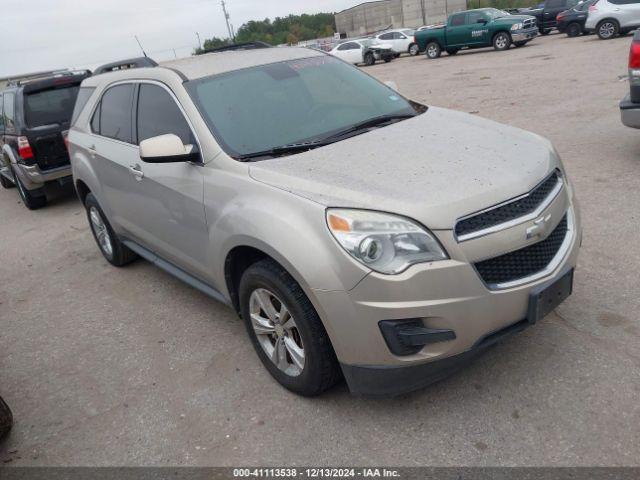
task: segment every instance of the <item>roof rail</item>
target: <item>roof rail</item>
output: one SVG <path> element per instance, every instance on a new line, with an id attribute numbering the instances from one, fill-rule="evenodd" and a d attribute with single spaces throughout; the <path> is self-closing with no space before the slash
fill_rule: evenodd
<path id="1" fill-rule="evenodd" d="M 99 67 L 94 71 L 94 75 L 97 75 L 116 71 L 135 68 L 156 67 L 159 65 L 152 59 L 148 57 L 139 57 L 137 58 L 127 59 L 103 65 Z"/>
<path id="2" fill-rule="evenodd" d="M 272 48 L 272 45 L 265 42 L 259 41 L 255 41 L 253 42 L 248 42 L 244 43 L 232 44 L 227 45 L 210 49 L 204 49 L 201 54 L 229 51 L 247 50 L 267 48 Z"/>

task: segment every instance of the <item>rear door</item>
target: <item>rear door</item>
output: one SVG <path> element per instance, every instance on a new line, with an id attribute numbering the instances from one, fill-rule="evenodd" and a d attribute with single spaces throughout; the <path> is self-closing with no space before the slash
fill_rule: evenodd
<path id="1" fill-rule="evenodd" d="M 620 26 L 623 28 L 635 27 L 640 25 L 640 0 L 609 0 L 609 2 L 613 8 L 614 17 L 620 22 Z"/>
<path id="2" fill-rule="evenodd" d="M 471 40 L 471 32 L 469 27 L 466 22 L 466 13 L 457 13 L 459 14 L 454 14 L 450 17 L 449 22 L 446 28 L 446 40 L 447 44 L 446 47 L 456 47 L 468 45 Z"/>
<path id="3" fill-rule="evenodd" d="M 63 133 L 69 129 L 73 110 L 79 89 L 79 82 L 71 82 L 63 79 L 47 86 L 27 85 L 23 88 L 22 101 L 25 129 L 24 133 L 28 140 L 33 152 L 35 160 L 41 170 L 49 170 L 69 165 L 69 156 L 64 142 Z"/>

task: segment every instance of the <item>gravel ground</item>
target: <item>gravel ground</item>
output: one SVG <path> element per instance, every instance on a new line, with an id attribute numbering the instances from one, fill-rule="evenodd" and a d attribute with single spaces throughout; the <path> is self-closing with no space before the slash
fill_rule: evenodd
<path id="1" fill-rule="evenodd" d="M 640 465 L 640 326 L 639 277 L 640 132 L 621 126 L 617 104 L 629 87 L 619 77 L 625 74 L 630 36 L 603 42 L 592 36 L 573 39 L 555 34 L 503 53 L 481 50 L 433 60 L 404 58 L 365 70 L 383 80 L 395 80 L 404 94 L 425 103 L 461 110 L 525 128 L 551 138 L 562 155 L 582 203 L 585 234 L 574 295 L 543 322 L 494 349 L 456 376 L 422 391 L 391 400 L 351 397 L 343 384 L 320 398 L 304 399 L 282 390 L 264 371 L 234 313 L 141 260 L 123 270 L 107 266 L 94 243 L 82 208 L 70 189 L 53 189 L 51 206 L 33 213 L 21 206 L 16 190 L 0 190 L 0 392 L 13 409 L 17 421 L 10 437 L 0 448 L 0 465 L 339 465 L 343 464 L 442 465 Z"/>

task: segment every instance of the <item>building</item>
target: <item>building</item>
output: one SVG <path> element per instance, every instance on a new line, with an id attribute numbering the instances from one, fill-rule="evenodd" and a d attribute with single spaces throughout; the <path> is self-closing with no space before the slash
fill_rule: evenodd
<path id="1" fill-rule="evenodd" d="M 337 31 L 350 37 L 355 37 L 373 33 L 382 30 L 390 28 L 412 28 L 442 22 L 446 19 L 450 13 L 467 9 L 466 0 L 381 0 L 366 2 L 335 14 L 335 19 Z"/>

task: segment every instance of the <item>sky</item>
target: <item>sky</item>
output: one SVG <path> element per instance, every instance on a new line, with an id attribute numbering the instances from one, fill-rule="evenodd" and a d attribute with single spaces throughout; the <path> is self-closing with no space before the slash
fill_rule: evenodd
<path id="1" fill-rule="evenodd" d="M 197 31 L 203 42 L 207 37 L 228 37 L 220 0 L 2 0 L 2 27 L 0 31 L 0 77 L 38 71 L 65 68 L 90 68 L 121 59 L 142 56 L 134 35 L 138 37 L 148 55 L 158 61 L 188 56 L 198 44 Z M 247 21 L 295 14 L 339 11 L 357 4 L 361 0 L 226 0 L 228 13 L 236 30 Z"/>

